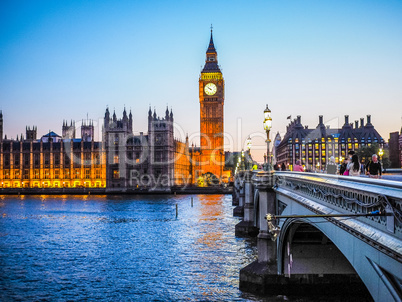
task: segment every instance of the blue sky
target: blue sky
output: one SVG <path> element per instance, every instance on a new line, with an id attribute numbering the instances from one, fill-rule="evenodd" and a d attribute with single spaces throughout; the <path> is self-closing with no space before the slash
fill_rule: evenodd
<path id="1" fill-rule="evenodd" d="M 4 132 L 9 138 L 25 132 L 25 126 L 37 125 L 39 137 L 51 129 L 60 134 L 63 119 L 79 121 L 87 117 L 97 120 L 102 119 L 107 105 L 120 116 L 124 106 L 133 111 L 134 132 L 147 131 L 147 112 L 150 104 L 162 116 L 167 105 L 173 108 L 175 122 L 198 143 L 195 135 L 199 130 L 198 78 L 204 61 L 212 22 L 214 30 L 214 40 L 226 85 L 225 112 L 225 130 L 230 137 L 226 142 L 235 150 L 242 149 L 248 135 L 252 135 L 254 152 L 261 160 L 264 147 L 262 123 L 264 107 L 267 102 L 272 111 L 273 133 L 284 133 L 289 120 L 285 117 L 301 115 L 303 124 L 314 127 L 318 124 L 318 115 L 323 115 L 325 123 L 334 126 L 343 126 L 345 113 L 349 115 L 352 122 L 371 113 L 373 125 L 387 141 L 390 132 L 399 131 L 402 125 L 402 1 L 218 1 L 214 2 L 196 1 L 3 1 L 0 4 L 0 106 L 4 116 Z M 176 136 L 182 136 L 178 130 Z"/>

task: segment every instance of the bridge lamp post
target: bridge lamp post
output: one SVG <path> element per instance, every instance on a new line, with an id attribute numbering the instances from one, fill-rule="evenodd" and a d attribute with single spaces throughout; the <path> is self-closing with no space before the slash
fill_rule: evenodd
<path id="1" fill-rule="evenodd" d="M 251 139 L 250 135 L 247 139 L 247 143 L 248 155 L 248 164 L 251 160 L 251 149 L 252 143 L 251 144 Z"/>
<path id="2" fill-rule="evenodd" d="M 384 153 L 382 148 L 380 148 L 378 154 L 380 158 L 380 164 L 382 161 L 382 157 Z"/>
<path id="3" fill-rule="evenodd" d="M 266 130 L 267 137 L 267 141 L 266 139 L 267 145 L 267 170 L 270 171 L 271 169 L 271 162 L 270 164 L 271 159 L 269 147 L 270 141 L 269 134 L 272 127 L 272 124 L 271 111 L 268 107 L 268 105 L 266 105 L 266 109 L 264 111 L 264 121 L 263 123 L 264 127 L 265 132 Z"/>
<path id="4" fill-rule="evenodd" d="M 251 150 L 252 144 L 250 135 L 247 139 L 247 147 L 249 156 L 251 156 Z"/>

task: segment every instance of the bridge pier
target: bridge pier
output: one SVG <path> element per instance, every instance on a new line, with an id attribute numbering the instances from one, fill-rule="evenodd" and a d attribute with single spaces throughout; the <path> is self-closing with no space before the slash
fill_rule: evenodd
<path id="1" fill-rule="evenodd" d="M 244 175 L 246 171 L 243 171 L 239 172 L 237 177 L 236 177 L 238 185 L 238 204 L 233 210 L 233 215 L 242 217 L 244 214 L 244 199 L 245 201 Z"/>
<path id="2" fill-rule="evenodd" d="M 253 171 L 244 171 L 244 199 L 243 216 L 243 220 L 235 226 L 235 232 L 236 236 L 250 236 L 254 237 L 258 235 L 258 228 L 255 224 L 254 219 L 254 192 L 252 180 L 253 175 Z"/>
<path id="3" fill-rule="evenodd" d="M 239 179 L 236 175 L 235 177 L 233 186 L 232 199 L 232 205 L 235 206 L 239 205 L 239 198 L 240 190 Z"/>
<path id="4" fill-rule="evenodd" d="M 259 196 L 258 201 L 258 208 L 259 208 L 257 220 L 259 229 L 259 233 L 257 237 L 257 242 L 258 256 L 257 260 L 240 270 L 240 290 L 261 294 L 265 293 L 267 283 L 276 284 L 278 275 L 277 274 L 278 269 L 277 262 L 277 249 L 276 242 L 272 240 L 271 235 L 268 231 L 268 227 L 265 218 L 265 213 L 276 213 L 275 208 L 275 195 L 272 188 L 272 173 L 260 172 L 254 177 L 254 184 L 258 191 Z"/>

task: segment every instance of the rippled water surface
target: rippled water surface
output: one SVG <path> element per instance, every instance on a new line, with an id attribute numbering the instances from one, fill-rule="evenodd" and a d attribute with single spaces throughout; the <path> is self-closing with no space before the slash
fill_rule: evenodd
<path id="1" fill-rule="evenodd" d="M 222 195 L 160 196 L 105 196 L 101 197 L 87 196 L 43 196 L 1 197 L 0 205 L 0 301 L 66 301 L 89 300 L 124 301 L 259 301 L 257 297 L 243 294 L 238 288 L 239 270 L 254 260 L 256 256 L 255 242 L 234 236 L 235 225 L 240 221 L 232 215 L 231 195 Z M 178 207 L 178 216 L 176 219 L 176 203 Z"/>

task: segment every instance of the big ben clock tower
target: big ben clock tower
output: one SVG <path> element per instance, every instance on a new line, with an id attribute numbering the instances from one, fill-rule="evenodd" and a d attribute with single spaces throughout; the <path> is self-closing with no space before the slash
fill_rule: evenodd
<path id="1" fill-rule="evenodd" d="M 206 60 L 199 79 L 200 122 L 201 146 L 201 160 L 200 165 L 203 173 L 212 172 L 217 178 L 221 179 L 223 171 L 224 161 L 224 154 L 223 145 L 224 139 L 223 135 L 224 131 L 224 80 L 217 59 L 217 53 L 213 42 L 212 27 L 210 41 L 206 54 Z"/>

